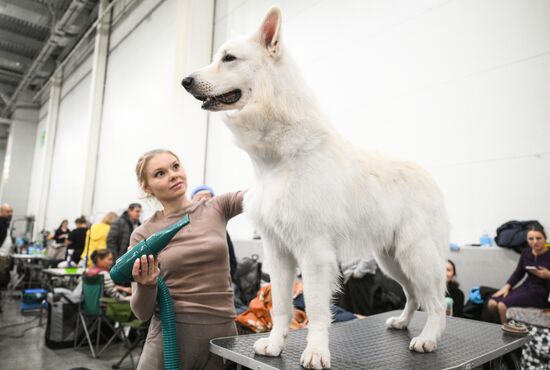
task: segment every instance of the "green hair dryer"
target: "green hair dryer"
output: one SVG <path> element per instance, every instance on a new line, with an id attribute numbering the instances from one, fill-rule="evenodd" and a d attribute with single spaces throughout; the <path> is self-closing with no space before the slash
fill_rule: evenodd
<path id="1" fill-rule="evenodd" d="M 189 216 L 185 215 L 180 221 L 152 235 L 148 238 L 138 243 L 129 251 L 118 259 L 110 271 L 111 278 L 114 282 L 121 283 L 132 281 L 132 271 L 135 260 L 140 258 L 144 255 L 158 255 L 162 249 L 166 246 L 180 229 L 189 224 L 190 220 Z M 163 340 L 164 366 L 166 370 L 179 370 L 179 356 L 176 337 L 174 314 L 173 309 L 173 305 L 169 291 L 163 279 L 159 276 L 158 280 L 157 299 L 160 309 L 160 315 L 162 328 Z"/>

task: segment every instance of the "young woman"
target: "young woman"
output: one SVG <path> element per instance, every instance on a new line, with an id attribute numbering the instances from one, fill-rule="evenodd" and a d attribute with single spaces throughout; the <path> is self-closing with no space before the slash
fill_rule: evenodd
<path id="1" fill-rule="evenodd" d="M 232 293 L 226 232 L 227 221 L 242 212 L 243 192 L 223 194 L 206 201 L 192 202 L 186 197 L 187 185 L 186 174 L 177 156 L 168 150 L 155 150 L 144 154 L 137 163 L 136 173 L 140 187 L 149 196 L 156 198 L 163 205 L 163 210 L 157 212 L 133 232 L 130 244 L 133 246 L 150 235 L 178 221 L 187 213 L 190 217 L 190 224 L 180 230 L 158 256 L 158 260 L 149 255 L 136 260 L 132 272 L 134 280 L 131 306 L 136 316 L 143 321 L 151 319 L 148 335 L 137 369 L 163 369 L 162 335 L 156 297 L 158 275 L 162 276 L 169 288 L 173 300 L 181 369 L 223 369 L 222 359 L 209 352 L 209 342 L 212 338 L 236 335 L 235 314 Z"/>
<path id="2" fill-rule="evenodd" d="M 56 261 L 65 259 L 67 248 L 67 239 L 70 233 L 68 226 L 68 220 L 63 220 L 60 225 L 55 231 L 54 235 L 49 237 L 49 239 L 53 239 L 53 245 L 49 248 L 48 253 L 50 258 Z"/>
<path id="3" fill-rule="evenodd" d="M 498 312 L 501 323 L 506 323 L 506 311 L 508 307 L 528 307 L 543 308 L 550 307 L 549 299 L 548 279 L 550 279 L 550 249 L 545 246 L 547 236 L 541 227 L 531 227 L 527 234 L 527 241 L 530 248 L 525 248 L 522 253 L 516 269 L 503 287 L 493 295 L 488 304 L 489 311 Z M 527 273 L 527 277 L 520 287 L 513 288 L 525 275 Z"/>
<path id="4" fill-rule="evenodd" d="M 93 252 L 91 255 L 92 267 L 86 271 L 86 275 L 91 276 L 99 275 L 100 274 L 104 276 L 104 286 L 103 295 L 107 297 L 115 298 L 119 300 L 129 300 L 131 292 L 131 288 L 116 285 L 111 278 L 109 272 L 113 264 L 113 256 L 111 251 L 107 249 L 101 249 Z"/>
<path id="5" fill-rule="evenodd" d="M 61 222 L 60 226 L 56 229 L 54 235 L 53 234 L 53 239 L 56 243 L 60 245 L 64 245 L 66 240 L 70 234 L 70 230 L 68 226 L 68 219 L 67 221 L 66 219 Z"/>
<path id="6" fill-rule="evenodd" d="M 462 317 L 465 297 L 456 280 L 456 268 L 454 262 L 449 259 L 446 265 L 446 282 L 447 288 L 446 297 L 452 298 L 453 302 L 452 309 L 452 316 L 457 317 Z"/>
<path id="7" fill-rule="evenodd" d="M 104 217 L 100 223 L 95 224 L 91 226 L 87 233 L 84 251 L 82 253 L 81 258 L 81 262 L 85 257 L 87 261 L 87 267 L 91 266 L 91 255 L 94 251 L 108 248 L 107 247 L 107 238 L 110 230 L 110 226 L 112 222 L 116 220 L 119 216 L 114 212 L 108 212 Z"/>

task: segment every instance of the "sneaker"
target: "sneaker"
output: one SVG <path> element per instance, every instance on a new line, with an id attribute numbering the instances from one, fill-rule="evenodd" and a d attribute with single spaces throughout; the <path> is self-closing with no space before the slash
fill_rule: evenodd
<path id="1" fill-rule="evenodd" d="M 514 322 L 513 320 L 509 322 L 502 325 L 501 327 L 503 331 L 510 334 L 521 335 L 526 335 L 530 332 L 529 331 L 526 325 L 522 323 L 518 322 Z"/>

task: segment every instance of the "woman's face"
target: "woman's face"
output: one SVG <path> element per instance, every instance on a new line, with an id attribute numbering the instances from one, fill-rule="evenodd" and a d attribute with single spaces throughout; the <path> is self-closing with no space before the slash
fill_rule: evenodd
<path id="1" fill-rule="evenodd" d="M 537 254 L 544 252 L 545 248 L 545 243 L 546 241 L 543 234 L 541 232 L 537 231 L 529 231 L 527 235 L 527 240 L 529 245 L 533 251 Z"/>
<path id="2" fill-rule="evenodd" d="M 97 266 L 99 269 L 106 270 L 110 270 L 113 264 L 113 256 L 112 254 L 108 254 L 105 258 L 101 259 L 98 259 Z"/>
<path id="3" fill-rule="evenodd" d="M 68 221 L 63 221 L 61 227 L 62 229 L 66 229 L 68 226 Z"/>
<path id="4" fill-rule="evenodd" d="M 449 262 L 447 262 L 446 267 L 446 281 L 449 282 L 452 280 L 455 274 L 452 264 Z"/>
<path id="5" fill-rule="evenodd" d="M 146 179 L 147 184 L 144 190 L 157 198 L 160 202 L 173 200 L 178 198 L 184 196 L 187 189 L 187 179 L 186 174 L 183 168 L 175 157 L 169 153 L 160 153 L 151 158 L 148 162 L 145 169 Z"/>

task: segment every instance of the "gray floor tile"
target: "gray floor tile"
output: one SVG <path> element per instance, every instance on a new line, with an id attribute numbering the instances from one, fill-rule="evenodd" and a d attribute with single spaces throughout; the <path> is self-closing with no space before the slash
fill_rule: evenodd
<path id="1" fill-rule="evenodd" d="M 115 343 L 97 359 L 92 358 L 89 349 L 83 347 L 76 351 L 71 348 L 54 350 L 47 347 L 44 342 L 44 335 L 46 324 L 46 314 L 44 314 L 41 327 L 39 324 L 38 314 L 29 312 L 23 315 L 19 309 L 19 299 L 8 297 L 3 291 L 3 296 L 0 301 L 3 311 L 0 315 L 0 370 L 28 370 L 32 369 L 55 370 L 67 370 L 80 367 L 92 370 L 103 370 L 110 369 L 126 351 L 126 347 L 121 343 Z M 121 365 L 120 370 L 132 369 L 131 361 L 127 358 Z M 3 329 L 5 326 L 19 323 L 25 324 Z M 135 353 L 133 360 L 137 361 L 138 357 Z"/>

